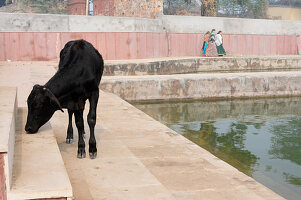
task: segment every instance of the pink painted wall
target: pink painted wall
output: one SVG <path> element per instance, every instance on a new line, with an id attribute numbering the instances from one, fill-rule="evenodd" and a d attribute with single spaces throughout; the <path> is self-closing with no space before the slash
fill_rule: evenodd
<path id="1" fill-rule="evenodd" d="M 297 50 L 299 55 L 301 55 L 301 36 L 297 37 Z"/>
<path id="2" fill-rule="evenodd" d="M 99 51 L 103 55 L 104 59 L 114 60 L 123 59 L 137 59 L 159 57 L 186 56 L 200 56 L 203 39 L 203 35 L 194 33 L 157 33 L 127 32 L 123 33 L 119 32 L 115 33 L 91 32 L 93 33 L 85 32 L 80 33 L 64 32 L 60 33 L 50 32 L 0 32 L 0 60 L 26 61 L 35 60 L 58 60 L 59 52 L 63 48 L 64 44 L 70 40 L 78 39 L 82 38 L 92 43 Z M 223 39 L 225 49 L 228 55 L 296 55 L 300 51 L 301 41 L 301 36 L 263 35 L 242 35 L 234 34 L 232 35 L 224 35 Z"/>

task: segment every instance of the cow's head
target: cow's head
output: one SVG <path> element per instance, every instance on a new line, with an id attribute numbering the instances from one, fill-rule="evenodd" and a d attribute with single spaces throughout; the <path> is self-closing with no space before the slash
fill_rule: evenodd
<path id="1" fill-rule="evenodd" d="M 25 131 L 29 133 L 36 133 L 42 125 L 44 125 L 52 116 L 56 110 L 61 110 L 63 113 L 63 111 L 60 104 L 58 100 L 52 92 L 47 88 L 43 86 L 37 85 L 35 85 L 32 90 L 27 100 L 28 107 L 28 111 L 27 120 L 25 127 Z"/>

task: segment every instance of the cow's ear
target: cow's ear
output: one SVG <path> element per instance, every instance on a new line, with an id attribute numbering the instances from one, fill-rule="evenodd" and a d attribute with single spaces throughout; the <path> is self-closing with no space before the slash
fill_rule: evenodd
<path id="1" fill-rule="evenodd" d="M 49 97 L 51 101 L 52 101 L 59 107 L 59 111 L 60 109 L 63 113 L 64 111 L 62 109 L 62 108 L 59 101 L 58 100 L 55 96 L 48 88 L 44 87 L 43 90 L 44 92 L 45 90 L 45 95 Z"/>

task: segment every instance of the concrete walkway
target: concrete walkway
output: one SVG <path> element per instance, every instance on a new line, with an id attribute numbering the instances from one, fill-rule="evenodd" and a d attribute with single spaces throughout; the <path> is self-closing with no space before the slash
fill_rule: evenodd
<path id="1" fill-rule="evenodd" d="M 191 200 L 210 199 L 242 199 L 246 200 L 265 199 L 284 199 L 273 192 L 206 151 L 134 107 L 113 94 L 101 92 L 98 110 L 96 133 L 98 149 L 98 157 L 94 161 L 88 158 L 82 159 L 76 159 L 77 142 L 71 145 L 65 143 L 67 123 L 67 114 L 57 112 L 51 122 L 60 149 L 72 184 L 75 199 L 107 199 L 111 200 L 132 199 L 147 199 L 151 200 L 172 199 Z M 89 129 L 86 123 L 86 145 L 88 142 Z"/>
<path id="2" fill-rule="evenodd" d="M 98 157 L 94 161 L 88 158 L 82 159 L 76 159 L 77 145 L 77 132 L 74 125 L 74 132 L 75 140 L 74 144 L 66 144 L 67 113 L 57 112 L 50 121 L 70 179 L 75 199 L 106 199 L 110 200 L 129 199 L 157 200 L 164 199 L 198 199 L 240 199 L 249 200 L 262 199 L 284 199 L 273 192 L 201 148 L 129 104 L 113 94 L 101 92 L 99 100 L 96 134 L 98 149 Z M 26 106 L 26 99 L 34 83 L 44 84 L 55 72 L 54 68 L 34 62 L 28 65 L 21 63 L 13 65 L 0 64 L 0 85 L 18 86 L 18 92 L 19 106 Z M 89 131 L 86 123 L 86 144 L 88 143 Z"/>

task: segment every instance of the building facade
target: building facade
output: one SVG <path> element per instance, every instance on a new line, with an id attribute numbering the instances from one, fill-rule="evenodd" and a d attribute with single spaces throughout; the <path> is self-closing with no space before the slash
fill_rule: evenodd
<path id="1" fill-rule="evenodd" d="M 86 15 L 86 0 L 69 0 L 68 3 L 68 14 L 71 15 Z"/>
<path id="2" fill-rule="evenodd" d="M 150 18 L 154 18 L 158 14 L 163 13 L 163 0 L 139 0 L 135 1 L 131 0 L 93 0 L 93 6 L 89 5 L 90 12 L 88 13 L 93 13 L 93 15 L 108 16 L 133 17 Z M 86 9 L 86 0 L 68 0 L 68 14 L 73 15 L 85 15 Z"/>

